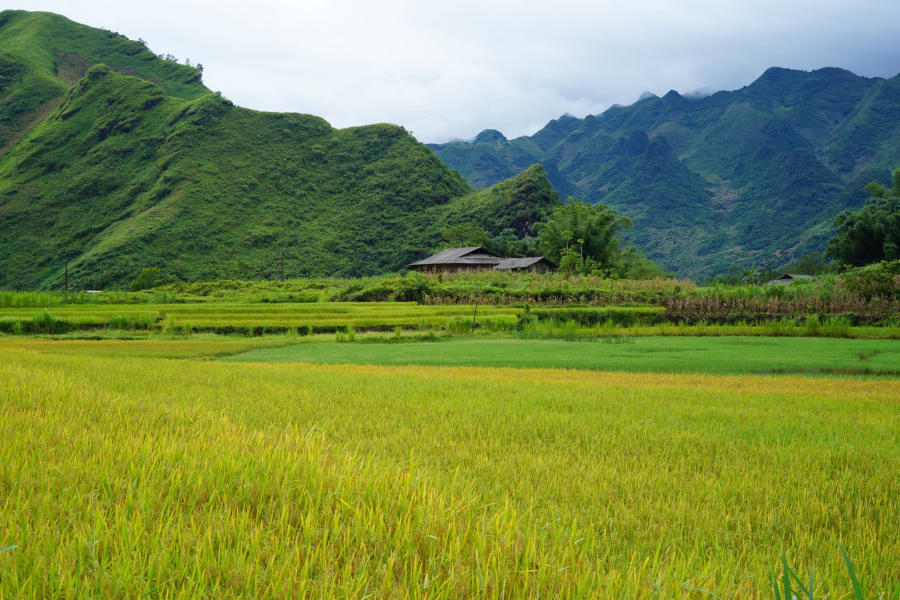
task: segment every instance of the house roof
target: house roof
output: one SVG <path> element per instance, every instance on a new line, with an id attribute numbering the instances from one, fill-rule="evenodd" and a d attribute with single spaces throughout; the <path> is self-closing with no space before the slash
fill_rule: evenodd
<path id="1" fill-rule="evenodd" d="M 503 258 L 481 246 L 476 247 L 467 247 L 446 249 L 436 254 L 422 260 L 411 263 L 406 266 L 417 266 L 447 264 L 497 264 L 503 260 Z"/>
<path id="2" fill-rule="evenodd" d="M 810 275 L 802 274 L 793 274 L 785 273 L 780 277 L 776 279 L 770 281 L 765 284 L 773 284 L 788 283 L 796 279 L 805 280 L 814 278 Z"/>
<path id="3" fill-rule="evenodd" d="M 498 264 L 494 268 L 498 270 L 519 269 L 529 267 L 541 261 L 549 263 L 545 258 L 541 256 L 535 257 L 509 258 L 504 259 Z"/>

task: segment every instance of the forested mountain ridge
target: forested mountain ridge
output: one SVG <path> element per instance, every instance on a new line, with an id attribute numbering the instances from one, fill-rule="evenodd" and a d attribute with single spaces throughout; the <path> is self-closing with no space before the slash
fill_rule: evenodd
<path id="1" fill-rule="evenodd" d="M 146 266 L 183 280 L 279 277 L 282 252 L 287 276 L 362 275 L 393 271 L 432 252 L 442 242 L 441 229 L 462 222 L 473 222 L 490 231 L 507 226 L 522 215 L 543 214 L 559 201 L 538 166 L 488 192 L 475 192 L 429 150 L 401 127 L 383 124 L 337 130 L 322 119 L 311 115 L 266 113 L 241 108 L 203 86 L 200 69 L 162 59 L 137 42 L 48 13 L 2 11 L 0 21 L 0 288 L 61 287 L 67 262 L 71 287 L 98 288 L 125 284 Z"/>
<path id="2" fill-rule="evenodd" d="M 861 77 L 843 69 L 829 68 L 808 72 L 771 67 L 750 86 L 701 98 L 686 97 L 672 91 L 661 97 L 649 96 L 628 107 L 617 106 L 583 119 L 563 115 L 533 135 L 509 140 L 495 130 L 482 131 L 473 141 L 429 145 L 439 157 L 476 187 L 489 185 L 533 163 L 543 164 L 553 185 L 561 194 L 612 206 L 635 222 L 631 238 L 649 257 L 681 275 L 699 277 L 725 271 L 732 265 L 771 265 L 774 269 L 805 253 L 824 251 L 836 213 L 845 208 L 857 209 L 865 199 L 864 185 L 873 180 L 888 183 L 891 170 L 900 165 L 900 76 L 889 79 Z"/>

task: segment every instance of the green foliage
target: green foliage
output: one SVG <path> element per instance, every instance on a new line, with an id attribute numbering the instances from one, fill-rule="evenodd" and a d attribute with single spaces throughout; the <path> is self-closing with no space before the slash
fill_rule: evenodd
<path id="1" fill-rule="evenodd" d="M 352 325 L 348 324 L 344 329 L 336 332 L 335 341 L 341 343 L 351 343 L 355 341 L 356 337 L 356 330 Z"/>
<path id="2" fill-rule="evenodd" d="M 156 326 L 156 316 L 148 314 L 138 315 L 121 314 L 112 316 L 107 320 L 107 329 L 130 330 L 150 330 Z"/>
<path id="3" fill-rule="evenodd" d="M 143 290 L 155 287 L 160 277 L 160 269 L 157 267 L 150 267 L 142 270 L 137 277 L 133 280 L 129 286 L 130 291 L 136 291 Z"/>
<path id="4" fill-rule="evenodd" d="M 430 208 L 416 220 L 417 228 L 427 227 L 441 232 L 443 239 L 436 239 L 429 250 L 439 247 L 477 246 L 482 245 L 499 254 L 510 257 L 536 255 L 536 241 L 534 234 L 538 224 L 546 220 L 552 211 L 561 204 L 558 194 L 552 189 L 545 170 L 539 165 L 532 165 L 517 175 L 488 189 L 472 192 L 445 205 Z"/>
<path id="5" fill-rule="evenodd" d="M 535 339 L 575 341 L 588 336 L 593 337 L 593 332 L 583 332 L 579 330 L 579 326 L 577 322 L 571 319 L 565 320 L 550 319 L 544 320 L 539 320 L 527 319 L 517 324 L 518 336 L 523 339 Z"/>
<path id="6" fill-rule="evenodd" d="M 449 247 L 457 247 L 482 246 L 488 244 L 488 236 L 482 227 L 469 223 L 461 223 L 463 224 L 453 225 L 444 230 L 442 234 Z"/>
<path id="7" fill-rule="evenodd" d="M 807 600 L 815 600 L 815 573 L 813 569 L 810 570 L 810 578 L 807 587 L 788 563 L 786 552 L 782 553 L 782 572 L 779 579 L 774 573 L 770 578 L 772 584 L 775 600 L 792 600 L 796 599 Z M 852 599 L 857 600 L 866 600 L 866 596 L 860 583 L 853 565 L 843 546 L 838 544 L 846 566 L 848 576 L 853 592 Z M 894 596 L 900 598 L 900 590 Z"/>
<path id="8" fill-rule="evenodd" d="M 62 96 L 71 83 L 82 77 L 93 65 L 104 63 L 124 74 L 135 75 L 159 83 L 168 95 L 186 99 L 193 99 L 211 92 L 200 83 L 200 71 L 188 66 L 156 59 L 155 55 L 138 41 L 132 41 L 115 32 L 101 31 L 75 23 L 62 16 L 48 13 L 8 10 L 0 12 L 0 93 L 5 98 L 0 104 L 0 148 L 4 148 L 21 136 L 46 108 Z"/>
<path id="9" fill-rule="evenodd" d="M 660 265 L 644 256 L 640 250 L 633 246 L 629 246 L 619 253 L 616 264 L 610 274 L 617 279 L 653 279 L 671 277 L 671 274 L 664 270 Z"/>
<path id="10" fill-rule="evenodd" d="M 879 297 L 886 298 L 900 297 L 900 260 L 895 260 L 891 262 L 883 262 L 851 270 L 843 274 L 842 279 L 849 290 L 859 294 L 868 299 Z"/>
<path id="11" fill-rule="evenodd" d="M 593 205 L 570 199 L 570 202 L 555 209 L 548 220 L 540 226 L 538 234 L 538 245 L 548 259 L 559 264 L 563 271 L 570 272 L 574 269 L 565 269 L 572 263 L 583 268 L 588 260 L 593 261 L 600 270 L 608 270 L 616 266 L 619 243 L 617 235 L 623 229 L 630 227 L 630 220 L 617 216 L 616 211 L 599 204 Z"/>
<path id="12" fill-rule="evenodd" d="M 803 256 L 784 266 L 782 270 L 788 273 L 797 274 L 820 275 L 832 270 L 835 265 L 827 263 L 822 253 L 812 253 Z"/>
<path id="13" fill-rule="evenodd" d="M 828 244 L 827 255 L 834 258 L 841 263 L 856 266 L 864 265 L 884 260 L 890 261 L 900 259 L 900 168 L 893 172 L 893 188 L 887 188 L 873 181 L 865 188 L 870 195 L 862 209 L 856 212 L 843 211 L 835 219 L 834 224 L 836 232 Z"/>
<path id="14" fill-rule="evenodd" d="M 582 307 L 574 306 L 562 308 L 536 308 L 530 311 L 520 319 L 520 325 L 532 320 L 545 321 L 543 320 L 573 321 L 582 326 L 593 326 L 607 323 L 614 326 L 624 326 L 649 325 L 664 322 L 665 307 Z"/>
<path id="15" fill-rule="evenodd" d="M 0 332 L 19 335 L 30 334 L 59 334 L 66 333 L 75 329 L 76 325 L 66 320 L 57 318 L 51 315 L 47 311 L 43 311 L 34 315 L 31 319 L 4 317 L 0 322 Z"/>
<path id="16" fill-rule="evenodd" d="M 743 267 L 742 272 L 741 281 L 748 284 L 757 285 L 761 283 L 761 274 L 756 266 L 751 266 L 749 267 Z"/>
<path id="17" fill-rule="evenodd" d="M 459 334 L 468 334 L 472 332 L 473 326 L 472 319 L 464 316 L 456 317 L 447 323 L 447 330 L 452 333 Z"/>

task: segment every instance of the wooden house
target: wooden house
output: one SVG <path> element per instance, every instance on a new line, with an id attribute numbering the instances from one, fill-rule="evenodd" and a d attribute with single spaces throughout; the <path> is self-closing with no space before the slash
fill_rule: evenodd
<path id="1" fill-rule="evenodd" d="M 407 269 L 428 273 L 449 273 L 493 270 L 545 272 L 553 269 L 554 265 L 543 257 L 505 258 L 494 253 L 481 246 L 446 249 L 425 259 L 407 265 Z"/>
<path id="2" fill-rule="evenodd" d="M 803 274 L 787 274 L 787 273 L 776 279 L 766 282 L 765 285 L 784 285 L 792 283 L 794 281 L 798 281 L 808 280 L 812 279 L 812 276 Z"/>

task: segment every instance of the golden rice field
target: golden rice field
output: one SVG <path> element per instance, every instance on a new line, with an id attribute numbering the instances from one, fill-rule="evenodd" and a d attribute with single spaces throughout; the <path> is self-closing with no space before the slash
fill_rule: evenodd
<path id="1" fill-rule="evenodd" d="M 852 587 L 838 544 L 847 550 L 869 598 L 893 597 L 900 579 L 900 379 L 679 375 L 499 368 L 227 363 L 198 358 L 224 353 L 217 341 L 54 341 L 0 336 L 0 598 L 570 598 L 773 598 L 769 577 L 779 566 L 783 552 L 802 578 L 814 570 L 817 597 L 851 598 Z"/>

